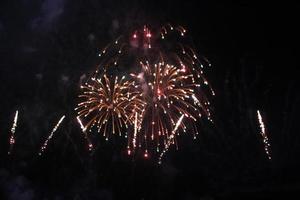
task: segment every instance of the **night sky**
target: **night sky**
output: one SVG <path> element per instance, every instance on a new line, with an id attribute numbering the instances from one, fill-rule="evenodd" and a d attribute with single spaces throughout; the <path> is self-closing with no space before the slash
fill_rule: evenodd
<path id="1" fill-rule="evenodd" d="M 299 63 L 296 57 L 296 30 L 299 23 L 297 16 L 297 6 L 272 3 L 265 5 L 251 1 L 221 3 L 214 1 L 174 1 L 76 0 L 1 0 L 0 5 L 0 188 L 0 199 L 20 199 L 24 200 L 39 199 L 72 199 L 76 200 L 97 199 L 200 199 L 204 200 L 221 199 L 273 199 L 277 197 L 286 198 L 299 195 L 300 187 L 300 142 L 300 132 L 298 124 L 300 107 L 299 82 Z M 197 51 L 210 60 L 212 67 L 206 74 L 217 95 L 211 100 L 214 124 L 203 121 L 200 135 L 197 140 L 182 136 L 179 150 L 171 148 L 164 158 L 162 165 L 158 165 L 155 156 L 145 159 L 138 155 L 133 158 L 126 155 L 126 145 L 123 140 L 115 138 L 107 142 L 100 134 L 94 134 L 92 139 L 97 149 L 92 154 L 88 152 L 86 144 L 76 120 L 75 108 L 77 103 L 81 78 L 93 71 L 99 60 L 98 55 L 99 50 L 123 33 L 145 24 L 154 25 L 163 24 L 168 22 L 186 27 Z M 259 108 L 262 114 L 271 146 L 272 161 L 267 159 L 259 129 L 256 113 Z M 59 129 L 55 134 L 43 156 L 38 156 L 38 150 L 60 117 L 65 114 L 66 118 Z M 8 157 L 10 131 L 16 109 L 19 110 L 19 119 L 16 131 L 16 141 L 12 154 Z"/>

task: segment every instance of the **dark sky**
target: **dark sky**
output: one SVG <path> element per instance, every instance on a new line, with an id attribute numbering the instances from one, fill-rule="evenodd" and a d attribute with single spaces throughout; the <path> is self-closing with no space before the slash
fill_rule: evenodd
<path id="1" fill-rule="evenodd" d="M 248 1 L 232 1 L 225 3 L 214 1 L 158 1 L 60 0 L 13 0 L 0 2 L 0 167 L 0 199 L 140 199 L 272 199 L 280 196 L 285 199 L 300 192 L 299 131 L 298 121 L 299 105 L 298 61 L 296 55 L 297 6 L 280 3 L 264 4 Z M 98 50 L 118 36 L 138 25 L 149 24 L 162 24 L 168 22 L 183 25 L 188 29 L 196 49 L 209 59 L 213 66 L 208 77 L 217 94 L 212 102 L 214 121 L 213 125 L 205 122 L 199 139 L 193 141 L 189 138 L 182 138 L 180 150 L 171 149 L 162 165 L 158 166 L 153 158 L 146 160 L 139 158 L 132 160 L 124 155 L 124 144 L 116 139 L 107 143 L 100 137 L 93 138 L 98 148 L 91 156 L 87 151 L 85 142 L 76 123 L 74 109 L 79 91 L 80 76 L 91 72 L 97 63 Z M 271 145 L 272 161 L 266 158 L 256 119 L 256 109 L 262 111 Z M 37 151 L 53 126 L 62 114 L 66 114 L 66 119 L 61 131 L 57 132 L 44 156 L 38 158 Z M 20 113 L 13 156 L 7 156 L 9 134 L 15 110 L 19 109 Z"/>

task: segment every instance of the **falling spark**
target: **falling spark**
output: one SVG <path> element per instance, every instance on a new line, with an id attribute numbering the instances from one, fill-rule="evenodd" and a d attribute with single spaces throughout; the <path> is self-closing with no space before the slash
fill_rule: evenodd
<path id="1" fill-rule="evenodd" d="M 174 139 L 174 136 L 183 119 L 184 117 L 184 115 L 182 115 L 177 122 L 175 127 L 172 133 L 169 137 L 167 141 L 167 145 L 166 143 L 164 150 L 161 153 L 159 157 L 158 163 L 160 164 L 162 163 L 161 159 L 162 161 L 162 158 L 164 155 L 168 150 Z"/>
<path id="2" fill-rule="evenodd" d="M 269 160 L 271 160 L 270 145 L 268 137 L 265 130 L 265 126 L 261 115 L 259 110 L 257 110 L 257 115 L 259 123 L 260 129 L 260 133 L 263 139 L 264 147 L 264 149 L 266 153 Z"/>
<path id="3" fill-rule="evenodd" d="M 45 150 L 46 150 L 48 143 L 51 139 L 58 128 L 63 120 L 64 120 L 65 116 L 66 115 L 63 115 L 53 129 L 48 137 L 45 141 L 41 148 L 40 149 L 39 153 L 38 154 L 40 157 Z"/>
<path id="4" fill-rule="evenodd" d="M 179 119 L 177 123 L 176 124 L 175 129 L 174 127 L 173 133 L 175 133 L 176 132 L 184 117 L 184 115 L 182 115 Z"/>
<path id="5" fill-rule="evenodd" d="M 138 127 L 137 126 L 138 114 L 136 111 L 135 116 L 134 131 L 133 146 L 135 149 L 136 147 L 136 143 L 137 131 Z"/>
<path id="6" fill-rule="evenodd" d="M 8 154 L 9 156 L 12 152 L 15 142 L 15 133 L 17 125 L 18 115 L 18 109 L 15 114 L 14 119 L 13 125 L 11 129 L 11 135 L 9 141 L 10 146 L 9 149 Z"/>
<path id="7" fill-rule="evenodd" d="M 91 151 L 93 150 L 93 145 L 86 132 L 86 128 L 83 126 L 82 122 L 78 116 L 77 119 L 77 120 L 81 128 L 83 135 L 84 133 L 84 137 L 87 141 L 88 145 L 88 150 Z"/>

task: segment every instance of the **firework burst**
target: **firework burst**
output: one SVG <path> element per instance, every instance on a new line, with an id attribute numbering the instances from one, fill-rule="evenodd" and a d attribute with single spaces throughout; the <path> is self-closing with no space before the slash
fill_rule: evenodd
<path id="1" fill-rule="evenodd" d="M 110 133 L 114 134 L 118 133 L 121 137 L 122 130 L 127 130 L 128 124 L 132 123 L 133 116 L 133 112 L 140 107 L 143 103 L 140 98 L 141 94 L 135 91 L 135 81 L 126 81 L 124 76 L 120 79 L 116 76 L 113 81 L 111 77 L 109 78 L 105 73 L 98 79 L 93 77 L 81 87 L 82 93 L 79 97 L 82 99 L 81 103 L 79 103 L 77 108 L 78 112 L 78 117 L 83 117 L 87 122 L 84 128 L 83 127 L 84 132 L 87 130 L 91 131 L 93 127 L 97 126 L 98 132 L 102 133 L 105 138 L 108 139 L 110 135 Z"/>
<path id="2" fill-rule="evenodd" d="M 195 81 L 193 74 L 189 73 L 188 70 L 174 65 L 170 65 L 161 60 L 162 61 L 152 67 L 148 62 L 144 63 L 140 62 L 142 72 L 138 74 L 131 74 L 132 77 L 137 80 L 138 84 L 142 90 L 143 99 L 146 103 L 144 108 L 140 114 L 141 122 L 136 126 L 138 126 L 133 137 L 128 136 L 130 141 L 131 137 L 134 142 L 132 146 L 128 146 L 128 148 L 134 149 L 136 145 L 134 145 L 137 139 L 140 147 L 144 146 L 145 154 L 148 150 L 148 146 L 155 147 L 158 152 L 167 145 L 168 138 L 173 132 L 173 128 L 182 115 L 186 117 L 185 123 L 180 123 L 176 129 L 181 129 L 184 133 L 188 128 L 195 138 L 198 133 L 196 123 L 197 119 L 204 115 L 210 118 L 210 112 L 207 106 L 209 103 L 204 96 L 196 96 L 200 89 L 200 84 Z M 174 134 L 174 138 L 176 142 L 176 138 Z"/>
<path id="3" fill-rule="evenodd" d="M 186 29 L 180 26 L 175 27 L 169 24 L 166 25 L 158 28 L 149 28 L 147 25 L 140 29 L 136 29 L 129 34 L 120 36 L 113 42 L 99 52 L 100 62 L 97 70 L 101 70 L 104 74 L 114 72 L 130 72 L 131 81 L 117 83 L 118 81 L 116 77 L 115 83 L 110 83 L 111 79 L 105 78 L 100 79 L 92 78 L 92 83 L 88 83 L 83 87 L 84 93 L 81 97 L 84 101 L 77 105 L 79 110 L 78 115 L 88 118 L 86 127 L 90 128 L 97 125 L 99 131 L 103 129 L 103 136 L 108 137 L 109 133 L 119 132 L 123 124 L 128 130 L 128 143 L 127 148 L 128 154 L 139 149 L 144 150 L 144 156 L 148 158 L 148 151 L 154 151 L 161 152 L 170 146 L 169 138 L 172 134 L 172 144 L 177 144 L 177 136 L 184 132 L 189 132 L 195 138 L 198 133 L 199 126 L 197 122 L 202 116 L 211 121 L 210 104 L 207 95 L 216 95 L 204 75 L 204 70 L 205 66 L 210 66 L 209 60 L 197 54 L 188 44 L 188 40 L 185 36 L 187 33 Z M 176 129 L 176 135 L 174 132 L 174 128 L 179 120 L 180 122 Z M 118 108 L 114 102 L 118 102 L 122 106 Z M 181 123 L 183 115 L 186 119 Z M 128 128 L 128 125 L 133 125 L 133 128 Z M 127 97 L 127 96 L 134 96 L 139 98 Z"/>

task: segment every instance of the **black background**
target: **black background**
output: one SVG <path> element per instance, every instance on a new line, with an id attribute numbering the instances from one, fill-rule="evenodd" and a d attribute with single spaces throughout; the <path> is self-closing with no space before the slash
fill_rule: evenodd
<path id="1" fill-rule="evenodd" d="M 286 198 L 298 195 L 300 190 L 299 153 L 299 128 L 298 124 L 299 106 L 298 79 L 298 61 L 296 57 L 296 44 L 298 20 L 297 15 L 297 5 L 277 4 L 264 4 L 252 1 L 231 1 L 224 3 L 213 1 L 155 1 L 45 0 L 21 0 L 0 2 L 0 195 L 0 199 L 211 199 L 273 199 L 277 197 Z M 76 104 L 81 76 L 92 71 L 97 63 L 97 51 L 122 33 L 137 25 L 165 23 L 169 22 L 182 25 L 187 28 L 197 50 L 211 61 L 213 67 L 208 72 L 208 77 L 217 95 L 212 101 L 214 124 L 204 122 L 204 127 L 199 138 L 195 141 L 188 137 L 183 137 L 178 151 L 171 149 L 161 166 L 157 165 L 155 158 L 144 159 L 138 156 L 133 160 L 125 155 L 123 140 L 115 139 L 108 142 L 96 134 L 93 139 L 98 149 L 90 156 L 75 118 L 74 108 Z M 272 161 L 267 160 L 259 132 L 256 116 L 256 109 L 260 109 L 265 121 L 271 146 Z M 66 118 L 43 156 L 37 157 L 38 150 L 54 125 L 64 113 Z M 14 114 L 19 109 L 19 118 L 13 155 L 8 156 L 8 140 Z"/>

